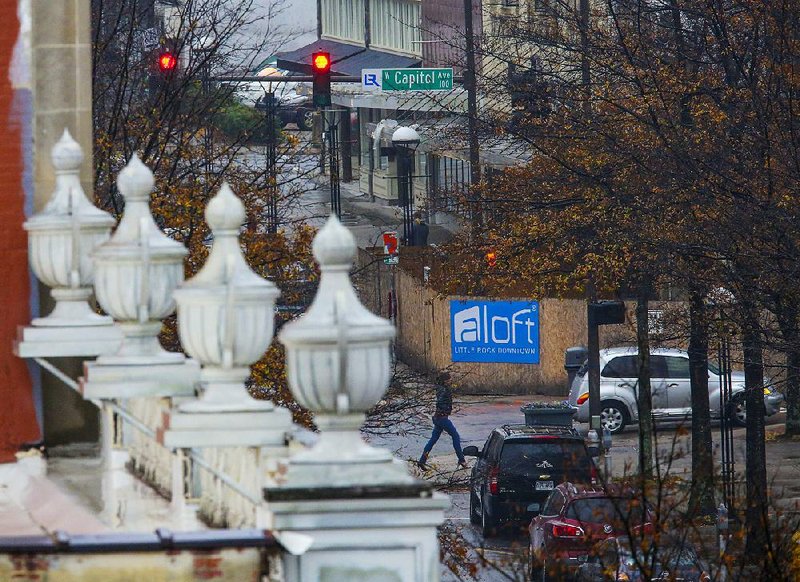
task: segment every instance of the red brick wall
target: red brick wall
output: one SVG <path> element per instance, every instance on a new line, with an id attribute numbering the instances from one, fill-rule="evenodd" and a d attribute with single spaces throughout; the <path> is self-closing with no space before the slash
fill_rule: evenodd
<path id="1" fill-rule="evenodd" d="M 0 0 L 0 13 L 5 16 L 0 28 L 0 267 L 2 274 L 0 285 L 0 462 L 12 461 L 20 444 L 39 440 L 39 430 L 35 416 L 31 379 L 26 363 L 12 354 L 12 343 L 18 325 L 26 325 L 30 320 L 30 286 L 27 253 L 27 238 L 22 226 L 24 220 L 25 196 L 23 185 L 24 158 L 23 141 L 24 129 L 31 124 L 30 94 L 23 90 L 15 91 L 9 79 L 9 69 L 18 32 L 17 0 Z"/>

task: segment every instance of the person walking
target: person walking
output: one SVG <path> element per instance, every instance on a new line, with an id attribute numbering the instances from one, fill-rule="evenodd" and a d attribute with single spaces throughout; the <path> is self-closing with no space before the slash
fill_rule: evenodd
<path id="1" fill-rule="evenodd" d="M 429 226 L 424 220 L 421 213 L 417 212 L 415 216 L 413 234 L 413 246 L 428 246 Z"/>
<path id="2" fill-rule="evenodd" d="M 427 459 L 432 449 L 440 437 L 443 431 L 448 433 L 451 437 L 454 449 L 458 458 L 458 467 L 467 469 L 467 464 L 461 448 L 460 435 L 449 417 L 452 412 L 452 392 L 447 383 L 450 377 L 448 373 L 442 373 L 437 378 L 436 410 L 432 418 L 434 427 L 432 434 L 418 462 L 418 466 L 423 469 L 427 469 Z"/>

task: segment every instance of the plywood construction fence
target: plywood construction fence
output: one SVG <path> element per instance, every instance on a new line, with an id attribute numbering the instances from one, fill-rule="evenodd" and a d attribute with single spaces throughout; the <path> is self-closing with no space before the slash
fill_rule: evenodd
<path id="1" fill-rule="evenodd" d="M 567 377 L 564 366 L 564 349 L 586 342 L 586 301 L 549 299 L 540 300 L 540 364 L 475 363 L 451 362 L 450 300 L 467 298 L 442 296 L 427 288 L 412 276 L 401 271 L 396 275 L 398 300 L 397 317 L 398 334 L 397 351 L 402 360 L 425 370 L 449 369 L 455 385 L 464 393 L 530 394 L 567 395 Z"/>

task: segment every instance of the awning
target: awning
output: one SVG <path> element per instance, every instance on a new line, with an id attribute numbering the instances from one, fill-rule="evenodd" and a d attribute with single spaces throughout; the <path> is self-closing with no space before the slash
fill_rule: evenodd
<path id="1" fill-rule="evenodd" d="M 331 56 L 332 65 L 331 70 L 333 75 L 360 76 L 363 68 L 399 68 L 420 67 L 422 58 L 404 56 L 351 44 L 324 39 L 320 39 L 310 44 L 295 50 L 277 54 L 277 64 L 279 68 L 306 74 L 311 74 L 311 55 L 315 52 L 328 52 Z"/>

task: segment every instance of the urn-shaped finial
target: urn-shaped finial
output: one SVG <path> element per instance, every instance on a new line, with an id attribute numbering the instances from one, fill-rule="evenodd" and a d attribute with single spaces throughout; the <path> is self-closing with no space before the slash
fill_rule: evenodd
<path id="1" fill-rule="evenodd" d="M 184 246 L 166 236 L 157 226 L 149 208 L 149 199 L 155 183 L 153 174 L 135 154 L 118 176 L 117 185 L 125 200 L 125 209 L 119 225 L 110 240 L 93 252 L 96 271 L 95 291 L 100 305 L 119 322 L 124 336 L 122 347 L 116 356 L 103 356 L 97 361 L 112 363 L 164 363 L 184 360 L 183 354 L 165 352 L 157 341 L 162 319 L 171 314 L 176 307 L 171 293 L 183 280 L 183 259 L 187 253 Z"/>
<path id="2" fill-rule="evenodd" d="M 81 185 L 79 174 L 83 156 L 82 149 L 66 129 L 62 136 L 52 149 L 51 158 L 56 170 L 56 184 L 51 199 L 42 211 L 36 214 L 23 224 L 28 233 L 30 264 L 38 279 L 50 287 L 56 305 L 50 315 L 33 321 L 35 327 L 63 327 L 112 325 L 111 319 L 97 314 L 92 310 L 87 301 L 90 296 L 94 273 L 90 253 L 94 248 L 108 239 L 115 220 L 111 215 L 95 207 L 87 197 Z"/>
<path id="3" fill-rule="evenodd" d="M 290 388 L 297 401 L 316 414 L 316 422 L 321 430 L 320 440 L 311 450 L 291 458 L 287 480 L 296 485 L 310 485 L 315 480 L 314 471 L 302 469 L 314 465 L 325 465 L 329 469 L 323 478 L 334 484 L 354 483 L 367 476 L 364 463 L 371 466 L 368 470 L 370 482 L 406 482 L 411 480 L 404 468 L 396 463 L 389 451 L 372 447 L 362 441 L 359 431 L 365 413 L 379 401 L 388 386 L 391 368 L 390 343 L 396 333 L 390 322 L 373 314 L 362 305 L 355 292 L 348 273 L 357 250 L 353 235 L 332 215 L 314 239 L 313 252 L 320 265 L 321 277 L 318 291 L 308 311 L 297 320 L 285 325 L 279 336 L 287 351 L 287 372 Z"/>
<path id="4" fill-rule="evenodd" d="M 257 275 L 247 264 L 238 240 L 239 229 L 245 219 L 245 206 L 227 184 L 223 184 L 219 191 L 206 206 L 206 218 L 214 236 L 214 243 L 205 265 L 193 278 L 185 282 L 174 294 L 178 307 L 178 327 L 182 344 L 187 352 L 202 364 L 200 399 L 180 405 L 180 410 L 187 412 L 208 412 L 242 410 L 261 410 L 273 408 L 271 403 L 253 399 L 246 390 L 245 382 L 250 373 L 249 367 L 262 356 L 271 343 L 274 327 L 274 306 L 279 293 L 275 285 Z"/>

